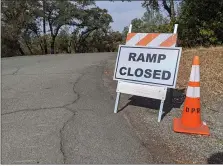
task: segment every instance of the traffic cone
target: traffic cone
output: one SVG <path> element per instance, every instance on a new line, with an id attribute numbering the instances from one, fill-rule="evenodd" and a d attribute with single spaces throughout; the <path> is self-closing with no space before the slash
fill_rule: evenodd
<path id="1" fill-rule="evenodd" d="M 199 61 L 199 57 L 195 56 L 193 60 L 192 70 L 191 71 L 189 84 L 188 85 L 184 107 L 181 118 L 174 118 L 173 125 L 173 130 L 176 132 L 180 132 L 193 134 L 197 134 L 210 135 L 209 129 L 206 123 L 202 122 L 201 119 L 200 99 L 200 80 Z"/>

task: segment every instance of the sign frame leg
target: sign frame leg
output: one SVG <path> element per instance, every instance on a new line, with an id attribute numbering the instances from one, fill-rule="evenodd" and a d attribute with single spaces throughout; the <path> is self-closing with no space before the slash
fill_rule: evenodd
<path id="1" fill-rule="evenodd" d="M 114 113 L 117 113 L 118 109 L 119 102 L 121 93 L 119 92 L 117 92 L 115 104 L 114 111 Z"/>
<path id="2" fill-rule="evenodd" d="M 159 112 L 158 118 L 158 122 L 160 122 L 162 117 L 163 112 L 164 100 L 161 100 Z"/>

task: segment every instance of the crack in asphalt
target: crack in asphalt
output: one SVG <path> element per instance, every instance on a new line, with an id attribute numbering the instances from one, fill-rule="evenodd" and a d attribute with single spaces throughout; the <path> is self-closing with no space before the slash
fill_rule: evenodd
<path id="1" fill-rule="evenodd" d="M 69 106 L 73 104 L 74 104 L 79 101 L 80 97 L 79 91 L 78 93 L 76 89 L 75 89 L 77 84 L 87 72 L 82 72 L 84 73 L 77 73 L 80 74 L 80 75 L 77 79 L 73 84 L 73 93 L 77 95 L 77 96 L 73 102 L 67 104 L 61 105 L 63 106 L 49 107 L 29 109 L 26 109 L 18 110 L 1 114 L 2 116 L 7 115 L 8 115 L 20 112 L 38 111 L 39 110 L 52 109 L 61 108 L 65 109 L 69 111 L 73 114 L 65 123 L 64 121 L 62 128 L 59 130 L 60 148 L 59 148 L 61 153 L 63 157 L 63 164 L 65 164 L 67 159 L 66 153 L 64 147 L 64 137 L 63 133 L 66 126 L 70 121 L 74 118 L 77 111 L 78 110 L 74 110 L 68 107 Z M 19 68 L 12 74 L 9 75 L 17 75 L 17 74 L 20 69 Z M 88 71 L 87 69 L 88 69 L 96 65 L 91 65 L 85 70 Z M 77 74 L 75 73 L 66 73 L 67 74 Z M 83 110 L 89 110 L 87 109 L 80 109 Z M 57 73 L 55 74 L 61 74 L 59 73 Z M 66 74 L 65 73 L 61 73 L 62 74 Z"/>
<path id="2" fill-rule="evenodd" d="M 19 72 L 20 68 L 16 68 L 18 69 L 16 71 L 11 74 L 14 75 L 15 75 Z"/>
<path id="3" fill-rule="evenodd" d="M 66 164 L 66 161 L 67 159 L 64 147 L 64 139 L 63 132 L 65 128 L 66 125 L 72 120 L 75 115 L 75 114 L 72 110 L 73 115 L 65 122 L 63 126 L 60 130 L 59 132 L 60 134 L 60 150 L 62 154 L 63 158 L 63 164 Z M 70 111 L 70 109 L 67 109 L 66 107 L 64 108 Z"/>
<path id="4" fill-rule="evenodd" d="M 60 134 L 60 150 L 63 157 L 63 162 L 65 165 L 66 161 L 66 157 L 67 159 L 63 145 L 64 145 L 63 141 L 64 142 L 63 132 L 66 125 L 72 120 L 75 115 L 75 111 L 67 107 L 70 105 L 74 104 L 80 99 L 80 95 L 75 88 L 77 83 L 79 82 L 84 75 L 86 73 L 82 73 L 84 74 L 81 74 L 73 84 L 73 93 L 77 95 L 76 99 L 72 102 L 64 105 L 62 106 L 52 107 L 48 107 L 32 109 L 26 109 L 14 111 L 1 114 L 2 116 L 7 115 L 8 115 L 20 112 L 26 112 L 42 110 L 48 109 L 63 108 L 69 111 L 74 114 L 65 122 L 64 122 L 63 126 L 60 130 L 59 132 Z M 13 75 L 14 75 L 20 70 L 18 69 L 17 71 L 12 74 Z"/>
<path id="5" fill-rule="evenodd" d="M 18 110 L 10 112 L 0 114 L 3 115 L 1 116 L 8 115 L 21 112 L 28 112 L 41 110 L 50 109 L 63 108 L 63 106 L 60 106 L 56 107 L 49 107 L 39 108 L 33 109 L 29 108 L 31 109 L 26 109 Z"/>
<path id="6" fill-rule="evenodd" d="M 12 72 L 14 73 L 8 74 L 2 74 L 2 76 L 7 76 L 11 75 L 12 76 L 17 75 L 17 74 L 21 68 L 16 68 L 16 71 Z"/>
<path id="7" fill-rule="evenodd" d="M 31 109 L 33 108 L 27 109 L 25 109 L 13 111 L 5 113 L 0 114 L 2 115 L 2 116 L 16 113 L 21 112 L 31 111 L 35 111 L 49 109 L 64 108 L 68 110 L 73 113 L 73 110 L 68 108 L 67 106 L 71 105 L 75 103 L 80 99 L 80 95 L 75 89 L 76 84 L 77 84 L 84 75 L 85 74 L 81 74 L 81 76 L 79 76 L 77 80 L 73 83 L 73 93 L 77 95 L 76 99 L 70 103 L 60 106 L 52 107 L 47 107 L 37 108 Z"/>
<path id="8" fill-rule="evenodd" d="M 72 103 L 64 105 L 63 108 L 64 108 L 73 113 L 73 115 L 65 122 L 63 126 L 60 130 L 60 150 L 63 156 L 63 164 L 66 164 L 67 157 L 66 154 L 64 147 L 64 139 L 63 132 L 65 128 L 66 125 L 75 117 L 77 110 L 73 110 L 67 107 L 70 105 L 74 104 L 79 101 L 80 97 L 80 93 L 75 90 L 76 86 L 76 85 L 82 78 L 87 72 L 83 72 L 81 75 L 81 76 L 78 77 L 73 86 L 73 93 L 77 95 L 77 97 Z M 82 110 L 88 110 L 89 112 L 89 110 L 93 111 L 90 109 L 79 109 Z M 90 66 L 89 68 L 93 66 L 96 66 L 94 65 Z"/>
<path id="9" fill-rule="evenodd" d="M 80 99 L 80 95 L 77 91 L 76 89 L 75 91 L 76 85 L 82 78 L 85 74 L 86 73 L 84 73 L 80 75 L 74 83 L 73 86 L 73 93 L 77 95 L 76 99 L 72 102 L 68 104 L 66 104 L 62 107 L 66 107 L 66 110 L 67 109 L 72 110 L 68 108 L 67 107 L 67 106 L 71 105 L 75 103 Z"/>
<path id="10" fill-rule="evenodd" d="M 67 106 L 77 103 L 80 98 L 80 94 L 76 91 L 78 90 L 75 90 L 76 85 L 81 79 L 84 75 L 83 73 L 82 75 L 78 77 L 78 78 L 73 85 L 73 93 L 77 95 L 77 97 L 72 103 L 64 105 L 63 108 L 64 108 L 69 111 L 73 113 L 73 115 L 64 123 L 62 128 L 61 128 L 59 132 L 60 134 L 60 150 L 62 154 L 63 158 L 63 164 L 67 163 L 66 162 L 66 158 L 67 160 L 66 154 L 64 148 L 64 141 L 63 132 L 66 125 L 72 120 L 75 115 L 75 111 L 67 107 Z"/>

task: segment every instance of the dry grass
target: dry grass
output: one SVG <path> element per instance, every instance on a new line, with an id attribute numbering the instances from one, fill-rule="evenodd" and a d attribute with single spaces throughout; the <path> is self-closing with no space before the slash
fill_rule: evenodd
<path id="1" fill-rule="evenodd" d="M 177 88 L 186 88 L 189 80 L 189 75 L 190 75 L 193 56 L 198 55 L 200 58 L 200 65 L 201 97 L 202 104 L 203 104 L 209 107 L 213 110 L 218 109 L 220 108 L 215 104 L 219 102 L 221 103 L 223 99 L 223 47 L 213 47 L 209 48 L 196 48 L 192 49 L 184 50 L 182 54 L 179 70 L 177 82 Z"/>

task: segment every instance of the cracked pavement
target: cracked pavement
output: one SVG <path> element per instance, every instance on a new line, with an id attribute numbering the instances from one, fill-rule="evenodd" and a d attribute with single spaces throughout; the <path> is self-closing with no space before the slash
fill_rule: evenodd
<path id="1" fill-rule="evenodd" d="M 114 53 L 94 53 L 90 54 L 60 55 L 37 56 L 6 58 L 2 58 L 2 136 L 2 164 L 137 164 L 154 163 L 153 158 L 146 147 L 140 141 L 121 114 L 113 114 L 114 100 L 103 83 L 102 77 L 106 61 L 111 57 L 117 55 Z"/>

